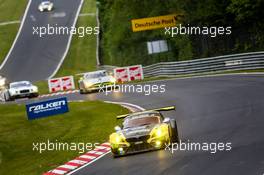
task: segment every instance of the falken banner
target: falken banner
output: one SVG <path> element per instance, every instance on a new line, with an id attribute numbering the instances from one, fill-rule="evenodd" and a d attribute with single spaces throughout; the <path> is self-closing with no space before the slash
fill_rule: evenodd
<path id="1" fill-rule="evenodd" d="M 173 27 L 180 23 L 180 22 L 183 17 L 183 15 L 171 14 L 169 15 L 153 17 L 138 19 L 133 19 L 132 22 L 132 28 L 133 32 L 158 29 L 168 27 Z"/>
<path id="2" fill-rule="evenodd" d="M 46 117 L 54 115 L 61 114 L 69 112 L 68 103 L 67 98 L 63 97 L 65 98 L 60 98 L 49 100 L 46 101 L 29 104 L 26 105 L 26 109 L 29 121 L 30 120 L 32 120 L 44 117 Z"/>

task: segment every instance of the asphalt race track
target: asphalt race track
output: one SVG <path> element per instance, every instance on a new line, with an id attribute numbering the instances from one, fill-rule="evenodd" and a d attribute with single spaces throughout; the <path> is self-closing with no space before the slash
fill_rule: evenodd
<path id="1" fill-rule="evenodd" d="M 76 94 L 68 95 L 69 100 L 106 100 L 128 102 L 136 104 L 146 108 L 160 107 L 168 105 L 176 105 L 176 111 L 168 112 L 164 113 L 165 116 L 174 118 L 177 120 L 180 137 L 184 142 L 215 142 L 232 142 L 232 150 L 220 152 L 213 154 L 209 152 L 185 151 L 177 151 L 172 154 L 168 151 L 163 150 L 154 152 L 149 152 L 115 159 L 109 154 L 90 165 L 74 173 L 74 175 L 103 175 L 110 174 L 115 175 L 119 174 L 126 175 L 192 175 L 196 174 L 201 175 L 262 175 L 264 172 L 264 136 L 263 128 L 264 124 L 264 79 L 263 75 L 235 75 L 231 76 L 225 76 L 164 81 L 157 82 L 156 84 L 166 84 L 166 93 L 160 94 L 153 94 L 150 96 L 145 96 L 141 94 L 121 94 L 115 93 L 108 96 L 101 94 L 80 95 Z"/>
<path id="2" fill-rule="evenodd" d="M 74 25 L 76 16 L 79 12 L 78 10 L 82 0 L 58 0 L 54 1 L 54 10 L 50 12 L 42 12 L 42 13 L 38 11 L 38 6 L 41 0 L 32 0 L 27 13 L 23 27 L 14 47 L 7 60 L 0 72 L 7 77 L 9 81 L 28 80 L 33 81 L 42 80 L 46 79 L 52 75 L 62 60 L 67 50 L 68 42 L 70 38 L 70 35 L 47 35 L 40 38 L 36 33 L 33 34 L 33 27 L 47 27 L 48 24 L 52 26 L 56 26 L 70 27 Z"/>

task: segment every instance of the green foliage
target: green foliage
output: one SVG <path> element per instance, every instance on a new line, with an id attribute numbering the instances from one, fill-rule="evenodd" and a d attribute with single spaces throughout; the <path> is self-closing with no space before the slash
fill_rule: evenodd
<path id="1" fill-rule="evenodd" d="M 264 15 L 263 9 L 264 5 L 264 1 L 262 0 L 231 0 L 231 2 L 227 9 L 230 12 L 236 15 L 236 20 L 243 23 L 248 22 L 254 23 L 257 22 L 263 22 L 263 18 L 260 18 L 259 14 L 260 15 Z M 258 21 L 255 21 L 256 20 Z M 260 20 L 262 21 L 259 21 Z"/>
<path id="2" fill-rule="evenodd" d="M 123 0 L 107 1 L 101 0 L 100 7 L 100 18 L 102 22 L 102 34 L 101 47 L 103 59 L 103 64 L 128 65 L 137 63 L 142 64 L 150 64 L 159 61 L 169 61 L 171 58 L 176 56 L 174 50 L 168 53 L 153 55 L 148 55 L 147 50 L 147 42 L 155 40 L 165 39 L 164 30 L 149 31 L 139 32 L 132 32 L 131 20 L 148 16 L 165 15 L 177 12 L 170 3 L 166 1 L 162 2 L 158 0 L 148 1 L 141 1 L 137 0 L 124 2 Z"/>
<path id="3" fill-rule="evenodd" d="M 152 0 L 135 0 L 131 1 L 115 0 L 98 0 L 100 10 L 101 32 L 101 57 L 104 64 L 119 65 L 141 64 L 146 65 L 162 61 L 183 60 L 234 53 L 250 51 L 255 51 L 263 49 L 264 45 L 263 22 L 263 0 L 207 0 L 203 1 L 185 0 L 172 0 L 168 1 Z M 212 38 L 209 36 L 199 36 L 195 35 L 177 36 L 174 39 L 164 35 L 164 29 L 160 30 L 137 32 L 132 32 L 131 20 L 134 19 L 171 14 L 174 13 L 180 13 L 185 15 L 183 25 L 198 26 L 205 26 L 209 27 L 214 26 L 218 27 L 223 26 L 223 27 L 232 26 L 232 34 L 229 36 L 219 36 Z M 170 43 L 170 52 L 153 55 L 148 55 L 146 41 L 165 39 Z"/>
<path id="4" fill-rule="evenodd" d="M 72 75 L 77 75 L 75 74 L 83 73 L 88 71 L 92 71 L 96 70 L 96 38 L 97 36 L 93 34 L 89 35 L 85 35 L 84 37 L 79 37 L 78 35 L 74 35 L 71 44 L 71 46 L 67 55 L 61 67 L 55 76 L 58 77 Z M 96 17 L 94 16 L 83 16 L 78 18 L 77 27 L 90 27 L 94 28 L 97 26 L 96 21 Z M 89 13 L 96 13 L 96 1 L 92 0 L 85 0 L 81 11 L 82 14 Z"/>

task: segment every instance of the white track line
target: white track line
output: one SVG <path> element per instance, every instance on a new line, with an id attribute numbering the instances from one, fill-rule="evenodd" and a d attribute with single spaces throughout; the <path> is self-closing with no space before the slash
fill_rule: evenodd
<path id="1" fill-rule="evenodd" d="M 21 24 L 19 30 L 13 43 L 10 50 L 9 51 L 3 62 L 0 67 L 1 70 L 7 61 L 10 55 L 11 54 L 14 47 L 17 41 L 17 40 L 21 33 L 21 31 L 23 27 L 26 17 L 28 13 L 29 8 L 31 4 L 32 0 L 29 0 L 29 1 L 26 8 Z"/>
<path id="2" fill-rule="evenodd" d="M 18 21 L 12 21 L 4 22 L 0 23 L 0 26 L 4 26 L 12 24 L 17 24 L 21 22 L 17 20 Z"/>
<path id="3" fill-rule="evenodd" d="M 125 107 L 130 106 L 142 111 L 145 110 L 145 109 L 140 106 L 134 104 L 123 102 L 117 102 L 107 101 L 103 101 L 106 103 L 118 104 Z"/>
<path id="4" fill-rule="evenodd" d="M 93 13 L 83 13 L 78 15 L 80 16 L 78 17 L 89 16 L 95 16 L 97 14 Z"/>
<path id="5" fill-rule="evenodd" d="M 50 79 L 55 76 L 61 66 L 63 62 L 66 57 L 69 50 L 72 39 L 73 34 L 70 34 L 67 45 L 66 49 L 62 57 L 62 58 L 59 63 L 56 69 L 55 70 L 47 79 Z M 82 7 L 84 0 L 81 0 L 81 2 L 78 8 L 74 21 L 73 26 L 76 26 L 77 21 Z"/>

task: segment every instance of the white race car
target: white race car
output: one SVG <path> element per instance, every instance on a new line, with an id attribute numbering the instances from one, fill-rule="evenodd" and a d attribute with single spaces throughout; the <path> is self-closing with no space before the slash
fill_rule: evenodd
<path id="1" fill-rule="evenodd" d="M 38 87 L 33 85 L 28 81 L 18 81 L 20 82 L 16 82 L 10 83 L 9 88 L 7 91 L 7 93 L 5 95 L 5 100 L 8 101 L 12 101 L 18 98 L 29 98 L 38 97 L 39 93 L 38 92 Z"/>
<path id="2" fill-rule="evenodd" d="M 102 88 L 109 88 L 114 86 L 116 81 L 116 79 L 112 76 L 107 74 L 106 70 L 101 70 L 99 71 L 91 72 L 83 74 L 83 77 L 79 80 L 78 84 L 79 84 L 80 93 L 82 94 L 87 93 L 94 91 L 96 91 Z"/>
<path id="3" fill-rule="evenodd" d="M 40 3 L 38 7 L 38 9 L 40 12 L 47 11 L 52 11 L 54 7 L 54 4 L 52 2 L 48 1 L 44 1 Z"/>

